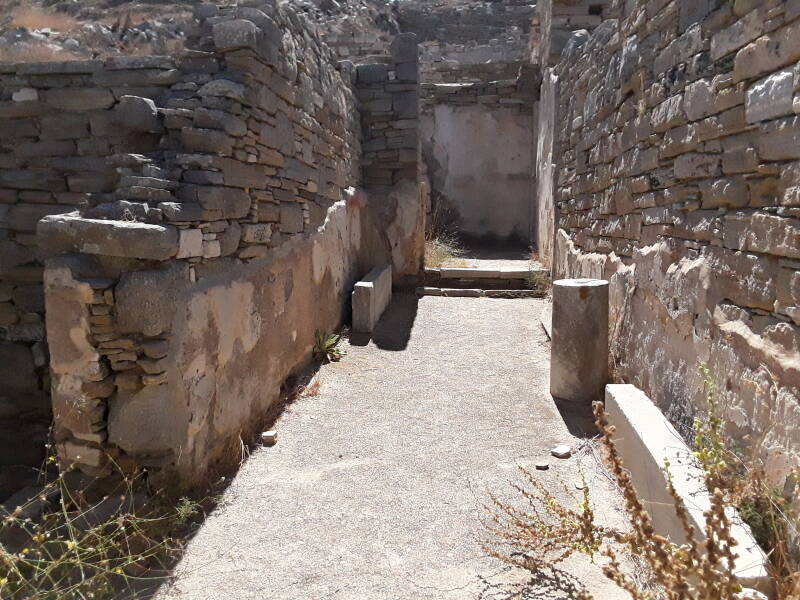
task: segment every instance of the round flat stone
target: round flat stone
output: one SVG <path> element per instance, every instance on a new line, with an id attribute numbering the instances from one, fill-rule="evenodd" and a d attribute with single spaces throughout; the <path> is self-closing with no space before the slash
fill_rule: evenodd
<path id="1" fill-rule="evenodd" d="M 570 446 L 564 445 L 560 445 L 555 447 L 551 451 L 552 456 L 557 458 L 564 459 L 571 457 L 571 450 Z"/>
<path id="2" fill-rule="evenodd" d="M 538 470 L 548 470 L 549 468 L 549 463 L 545 462 L 537 462 L 534 467 Z"/>

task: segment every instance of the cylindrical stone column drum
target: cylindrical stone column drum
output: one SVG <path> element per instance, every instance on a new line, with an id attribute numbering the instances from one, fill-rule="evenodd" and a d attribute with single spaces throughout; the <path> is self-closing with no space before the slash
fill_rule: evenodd
<path id="1" fill-rule="evenodd" d="M 552 332 L 550 390 L 552 396 L 565 400 L 589 403 L 603 398 L 604 387 L 608 381 L 608 334 L 609 294 L 607 281 L 595 279 L 564 279 L 553 282 L 552 299 Z"/>

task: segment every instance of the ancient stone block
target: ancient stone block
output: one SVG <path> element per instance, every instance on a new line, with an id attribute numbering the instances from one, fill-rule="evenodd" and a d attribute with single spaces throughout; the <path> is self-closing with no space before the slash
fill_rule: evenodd
<path id="1" fill-rule="evenodd" d="M 37 230 L 41 244 L 52 251 L 57 252 L 71 251 L 91 254 L 159 260 L 165 260 L 172 257 L 177 253 L 179 245 L 178 232 L 174 227 L 148 224 L 130 221 L 120 221 L 85 219 L 76 214 L 47 216 L 39 222 Z"/>
<path id="2" fill-rule="evenodd" d="M 710 54 L 712 60 L 717 60 L 723 56 L 740 48 L 749 42 L 753 41 L 763 33 L 763 20 L 761 15 L 754 11 L 748 14 L 728 27 L 714 34 L 711 39 L 711 47 Z"/>
<path id="3" fill-rule="evenodd" d="M 115 103 L 115 99 L 113 95 L 108 89 L 98 88 L 66 88 L 62 89 L 53 89 L 45 92 L 45 101 L 50 105 L 62 110 L 81 111 L 85 111 L 110 108 Z"/>
<path id="4" fill-rule="evenodd" d="M 185 127 L 181 131 L 181 141 L 185 149 L 189 151 L 205 152 L 223 155 L 231 155 L 233 151 L 233 139 L 225 133 L 217 130 Z"/>
<path id="5" fill-rule="evenodd" d="M 747 89 L 745 106 L 747 123 L 753 123 L 792 114 L 792 105 L 794 89 L 794 74 L 792 69 L 784 69 L 754 83 Z"/>
<path id="6" fill-rule="evenodd" d="M 391 300 L 392 284 L 392 266 L 373 268 L 363 279 L 356 283 L 352 295 L 352 325 L 354 331 L 367 333 L 372 331 Z"/>
<path id="7" fill-rule="evenodd" d="M 116 302 L 117 328 L 120 333 L 142 333 L 150 337 L 154 337 L 171 330 L 173 317 L 180 304 L 180 297 L 190 288 L 190 267 L 184 263 L 174 263 L 162 270 L 149 270 L 124 273 L 115 289 Z"/>
<path id="8" fill-rule="evenodd" d="M 214 45 L 219 50 L 230 50 L 238 48 L 247 48 L 258 49 L 258 28 L 255 23 L 242 19 L 222 21 L 214 24 L 213 31 Z"/>
<path id="9" fill-rule="evenodd" d="M 715 176 L 719 174 L 721 170 L 720 164 L 721 160 L 720 156 L 712 154 L 690 153 L 676 157 L 674 165 L 674 172 L 676 177 L 688 179 L 695 178 L 703 178 Z"/>
<path id="10" fill-rule="evenodd" d="M 356 70 L 358 83 L 363 84 L 381 83 L 388 80 L 388 66 L 385 64 L 368 64 L 358 65 Z"/>
<path id="11" fill-rule="evenodd" d="M 766 35 L 760 37 L 737 52 L 734 65 L 734 76 L 737 81 L 757 77 L 765 73 L 771 72 L 800 59 L 800 22 L 795 22 Z"/>
<path id="12" fill-rule="evenodd" d="M 292 202 L 285 202 L 280 204 L 280 231 L 283 233 L 301 233 L 304 229 L 303 214 L 301 204 Z"/>
<path id="13" fill-rule="evenodd" d="M 257 224 L 244 224 L 242 227 L 242 240 L 247 243 L 251 243 L 264 244 L 269 243 L 272 235 L 272 224 L 268 223 L 259 223 Z M 293 231 L 283 231 L 287 233 L 293 233 Z M 300 230 L 302 232 L 302 226 Z"/>
<path id="14" fill-rule="evenodd" d="M 177 259 L 192 257 L 202 256 L 202 249 L 203 235 L 201 229 L 182 229 L 179 233 L 179 248 L 176 257 Z"/>
<path id="15" fill-rule="evenodd" d="M 765 124 L 761 127 L 757 139 L 757 147 L 759 156 L 766 160 L 788 160 L 800 158 L 800 117 L 791 117 L 778 119 Z"/>
<path id="16" fill-rule="evenodd" d="M 197 95 L 201 97 L 207 96 L 229 98 L 235 100 L 245 100 L 246 90 L 245 85 L 225 79 L 215 79 L 203 85 L 197 92 Z"/>
<path id="17" fill-rule="evenodd" d="M 238 137 L 245 135 L 248 131 L 246 122 L 242 119 L 225 111 L 202 108 L 198 108 L 194 113 L 194 126 L 200 128 L 223 130 L 230 135 Z"/>
<path id="18" fill-rule="evenodd" d="M 138 132 L 152 132 L 156 133 L 162 131 L 163 127 L 159 119 L 158 112 L 155 104 L 151 99 L 128 95 L 125 95 L 120 98 L 118 105 L 114 109 L 116 121 L 128 130 Z"/>
<path id="19" fill-rule="evenodd" d="M 169 402 L 168 394 L 162 386 L 147 386 L 137 392 L 121 394 L 109 403 L 108 430 L 109 442 L 118 446 L 129 455 L 144 455 L 161 453 L 179 448 L 184 443 L 188 421 L 188 415 L 178 407 Z"/>

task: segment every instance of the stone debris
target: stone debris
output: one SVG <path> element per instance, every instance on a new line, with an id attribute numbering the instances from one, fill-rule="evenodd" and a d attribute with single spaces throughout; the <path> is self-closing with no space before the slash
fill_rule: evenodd
<path id="1" fill-rule="evenodd" d="M 550 466 L 548 462 L 542 462 L 544 461 L 535 463 L 535 468 L 538 470 L 547 470 L 551 467 Z"/>
<path id="2" fill-rule="evenodd" d="M 274 445 L 277 441 L 277 431 L 273 430 L 262 432 L 261 437 L 262 444 L 269 446 Z"/>
<path id="3" fill-rule="evenodd" d="M 567 445 L 559 445 L 551 449 L 551 455 L 557 458 L 561 459 L 565 459 L 570 458 L 572 454 L 571 447 Z"/>

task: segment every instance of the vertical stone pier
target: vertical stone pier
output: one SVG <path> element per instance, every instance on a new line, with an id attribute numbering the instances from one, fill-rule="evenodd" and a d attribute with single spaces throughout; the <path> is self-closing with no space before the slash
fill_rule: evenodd
<path id="1" fill-rule="evenodd" d="M 605 385 L 608 381 L 608 322 L 609 306 L 608 281 L 596 279 L 564 279 L 553 282 L 552 346 L 550 386 L 551 395 L 559 399 L 588 403 L 602 398 Z"/>

